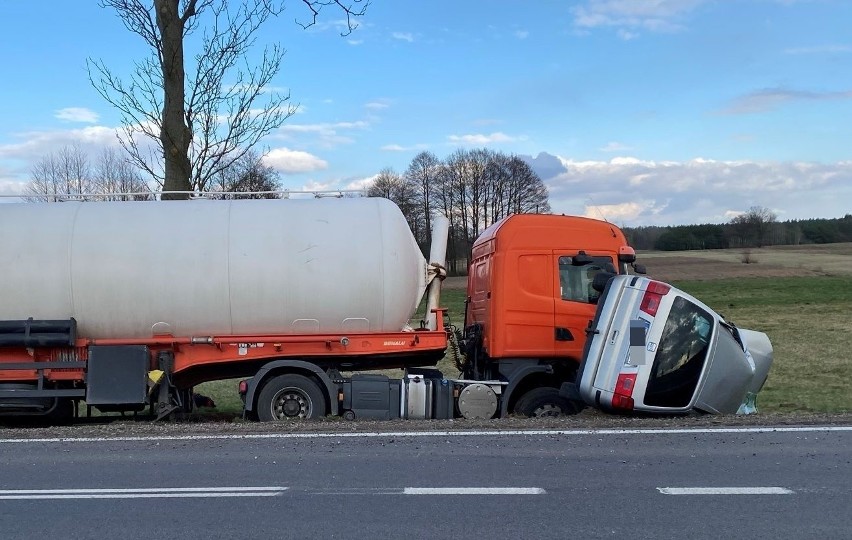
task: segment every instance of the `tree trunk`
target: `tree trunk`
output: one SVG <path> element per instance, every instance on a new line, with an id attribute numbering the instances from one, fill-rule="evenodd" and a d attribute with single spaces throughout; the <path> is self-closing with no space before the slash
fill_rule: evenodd
<path id="1" fill-rule="evenodd" d="M 184 22 L 179 11 L 179 0 L 155 0 L 157 24 L 162 37 L 162 49 L 161 64 L 163 79 L 164 97 L 160 137 L 164 154 L 164 176 L 163 191 L 191 191 L 191 165 L 188 155 L 192 134 L 185 122 L 185 78 L 183 42 Z M 188 195 L 163 195 L 162 199 L 186 199 Z"/>

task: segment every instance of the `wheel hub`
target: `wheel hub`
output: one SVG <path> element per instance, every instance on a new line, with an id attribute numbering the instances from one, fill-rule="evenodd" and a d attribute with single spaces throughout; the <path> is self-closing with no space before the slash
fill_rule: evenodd
<path id="1" fill-rule="evenodd" d="M 543 405 L 534 410 L 532 416 L 540 418 L 543 417 L 556 417 L 562 415 L 562 409 L 557 406 L 552 404 Z"/>
<path id="2" fill-rule="evenodd" d="M 277 418 L 292 418 L 296 417 L 303 418 L 307 417 L 309 413 L 309 401 L 302 395 L 293 391 L 282 393 L 277 401 L 276 414 Z"/>

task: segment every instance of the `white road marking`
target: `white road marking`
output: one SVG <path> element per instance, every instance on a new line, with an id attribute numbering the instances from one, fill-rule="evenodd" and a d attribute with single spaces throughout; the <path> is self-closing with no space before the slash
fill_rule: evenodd
<path id="1" fill-rule="evenodd" d="M 41 438 L 12 438 L 0 439 L 0 444 L 53 443 L 122 442 L 218 440 L 290 439 L 359 438 L 391 437 L 396 438 L 431 437 L 461 437 L 480 436 L 497 437 L 520 436 L 556 436 L 613 435 L 646 435 L 739 433 L 743 434 L 805 432 L 852 432 L 852 426 L 805 426 L 803 427 L 747 427 L 737 428 L 623 429 L 534 430 L 419 431 L 401 432 L 376 432 L 290 433 L 234 434 L 205 434 L 105 437 L 63 437 Z"/>
<path id="2" fill-rule="evenodd" d="M 656 488 L 660 493 L 668 495 L 786 495 L 795 493 L 792 490 L 781 487 L 690 487 L 676 488 L 669 487 L 665 488 Z"/>
<path id="3" fill-rule="evenodd" d="M 44 494 L 22 495 L 0 495 L 0 500 L 19 500 L 74 499 L 131 499 L 154 498 L 215 498 L 238 497 L 273 497 L 283 494 L 283 492 L 211 492 L 207 493 L 119 493 L 111 494 L 107 493 L 77 494 Z"/>
<path id="4" fill-rule="evenodd" d="M 280 486 L 248 487 L 201 487 L 179 488 L 91 488 L 69 489 L 34 489 L 0 490 L 0 500 L 35 500 L 58 499 L 129 499 L 152 498 L 212 498 L 235 497 L 272 497 L 281 495 L 289 488 Z"/>
<path id="5" fill-rule="evenodd" d="M 478 487 L 466 487 L 427 488 L 405 487 L 403 493 L 406 495 L 531 495 L 546 494 L 545 490 L 541 488 L 497 487 L 488 488 Z"/>
<path id="6" fill-rule="evenodd" d="M 247 487 L 240 486 L 236 487 L 198 487 L 176 488 L 81 488 L 59 489 L 34 489 L 0 490 L 0 495 L 31 494 L 79 494 L 102 493 L 157 493 L 180 492 L 267 492 L 286 491 L 289 487 L 277 486 Z"/>
<path id="7" fill-rule="evenodd" d="M 288 487 L 278 486 L 265 486 L 263 487 L 200 487 L 178 488 L 81 488 L 59 489 L 10 489 L 0 490 L 0 500 L 117 499 L 168 498 L 212 498 L 235 497 L 272 497 L 283 495 L 285 491 L 310 495 L 537 495 L 546 493 L 545 489 L 534 487 L 439 487 L 371 488 L 324 488 L 299 490 L 295 492 Z"/>

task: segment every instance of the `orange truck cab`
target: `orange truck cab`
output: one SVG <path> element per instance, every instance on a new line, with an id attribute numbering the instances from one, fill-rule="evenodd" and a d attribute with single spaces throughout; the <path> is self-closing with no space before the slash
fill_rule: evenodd
<path id="1" fill-rule="evenodd" d="M 470 379 L 494 379 L 506 381 L 502 402 L 503 412 L 540 416 L 550 407 L 569 414 L 582 405 L 558 397 L 558 389 L 562 383 L 574 380 L 585 342 L 585 330 L 593 318 L 600 293 L 591 286 L 597 273 L 626 274 L 629 266 L 635 262 L 635 253 L 618 227 L 603 221 L 575 216 L 528 214 L 516 214 L 496 222 L 482 233 L 472 247 L 469 270 L 464 329 L 460 341 L 464 353 L 463 376 Z"/>

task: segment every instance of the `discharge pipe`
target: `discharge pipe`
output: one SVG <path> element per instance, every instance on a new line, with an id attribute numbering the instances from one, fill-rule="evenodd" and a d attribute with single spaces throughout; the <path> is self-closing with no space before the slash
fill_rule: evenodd
<path id="1" fill-rule="evenodd" d="M 446 256 L 449 227 L 449 220 L 441 214 L 435 214 L 432 219 L 432 233 L 429 263 L 430 284 L 428 290 L 426 314 L 428 328 L 433 331 L 440 330 L 437 326 L 437 315 L 432 311 L 440 306 L 441 285 L 446 273 Z"/>

